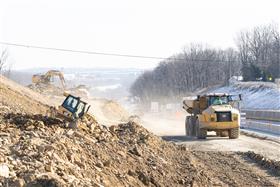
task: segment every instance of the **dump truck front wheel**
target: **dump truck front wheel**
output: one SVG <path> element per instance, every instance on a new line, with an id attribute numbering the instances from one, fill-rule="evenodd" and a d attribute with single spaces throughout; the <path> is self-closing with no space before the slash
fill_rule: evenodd
<path id="1" fill-rule="evenodd" d="M 232 139 L 237 139 L 239 136 L 239 128 L 233 128 L 235 129 L 230 129 L 229 132 L 229 138 Z"/>

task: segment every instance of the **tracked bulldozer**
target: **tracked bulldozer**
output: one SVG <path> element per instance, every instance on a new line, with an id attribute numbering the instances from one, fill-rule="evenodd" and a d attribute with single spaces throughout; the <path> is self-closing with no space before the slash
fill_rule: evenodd
<path id="1" fill-rule="evenodd" d="M 32 76 L 32 83 L 36 85 L 37 86 L 41 84 L 45 85 L 49 85 L 51 82 L 53 77 L 58 76 L 60 80 L 63 90 L 64 89 L 66 88 L 65 83 L 65 81 L 63 73 L 57 70 L 51 70 L 49 71 L 44 74 L 36 74 Z"/>
<path id="2" fill-rule="evenodd" d="M 186 136 L 198 137 L 196 138 L 200 139 L 206 139 L 208 131 L 215 131 L 217 136 L 227 136 L 231 139 L 235 139 L 239 137 L 240 122 L 239 101 L 241 101 L 241 95 L 236 96 L 223 93 L 210 93 L 212 94 L 199 95 L 195 98 L 187 98 L 183 100 L 183 107 L 191 116 L 186 116 L 185 125 Z"/>
<path id="3" fill-rule="evenodd" d="M 50 108 L 47 112 L 47 116 L 58 119 L 62 120 L 66 126 L 67 127 L 71 128 L 75 128 L 79 127 L 80 122 L 84 122 L 84 124 L 88 124 L 97 123 L 97 122 L 94 117 L 90 114 L 88 112 L 90 108 L 90 105 L 84 101 L 79 97 L 66 93 L 64 93 L 65 99 L 60 106 L 56 107 L 50 107 Z"/>

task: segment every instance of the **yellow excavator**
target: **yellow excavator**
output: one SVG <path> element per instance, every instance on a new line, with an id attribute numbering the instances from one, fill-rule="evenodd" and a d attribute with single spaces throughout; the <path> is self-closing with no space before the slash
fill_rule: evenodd
<path id="1" fill-rule="evenodd" d="M 58 76 L 61 82 L 62 87 L 65 91 L 66 86 L 65 83 L 65 81 L 63 73 L 57 70 L 49 70 L 49 71 L 42 75 L 43 74 L 36 74 L 32 76 L 32 83 L 36 85 L 37 86 L 41 84 L 46 85 L 50 84 L 53 77 Z"/>

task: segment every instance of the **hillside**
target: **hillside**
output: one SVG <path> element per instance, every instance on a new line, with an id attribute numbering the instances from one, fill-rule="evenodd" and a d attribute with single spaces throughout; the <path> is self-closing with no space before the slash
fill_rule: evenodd
<path id="1" fill-rule="evenodd" d="M 242 102 L 242 108 L 247 109 L 263 109 L 276 110 L 280 110 L 280 89 L 275 83 L 265 82 L 238 82 L 236 83 L 231 85 L 207 90 L 207 92 L 223 92 L 233 94 L 242 94 L 243 99 Z"/>
<path id="2" fill-rule="evenodd" d="M 32 114 L 45 113 L 47 109 L 47 106 L 52 104 L 53 102 L 45 97 L 44 97 L 38 93 L 33 91 L 10 80 L 5 77 L 0 75 L 0 108 L 2 105 L 2 110 L 4 110 L 4 105 L 5 107 L 6 105 L 5 110 L 9 110 L 15 112 L 19 112 L 23 113 Z"/>

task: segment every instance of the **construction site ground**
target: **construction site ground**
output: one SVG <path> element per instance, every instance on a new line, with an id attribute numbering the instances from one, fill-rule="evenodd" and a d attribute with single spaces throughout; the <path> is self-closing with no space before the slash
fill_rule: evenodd
<path id="1" fill-rule="evenodd" d="M 209 132 L 206 140 L 199 140 L 194 137 L 189 137 L 185 136 L 184 121 L 184 117 L 177 119 L 164 117 L 164 115 L 156 114 L 147 114 L 143 116 L 143 124 L 145 128 L 159 136 L 160 136 L 165 140 L 174 142 L 178 144 L 183 144 L 187 146 L 192 150 L 205 151 L 222 151 L 237 152 L 239 151 L 244 152 L 249 151 L 253 151 L 259 154 L 263 155 L 268 158 L 273 159 L 280 161 L 280 137 L 274 136 L 267 139 L 265 135 L 261 136 L 251 136 L 250 133 L 246 135 L 242 133 L 238 139 L 230 139 L 227 137 L 217 137 L 214 132 Z"/>
<path id="2" fill-rule="evenodd" d="M 114 186 L 279 186 L 280 173 L 279 152 L 279 142 L 249 137 L 243 135 L 237 140 L 229 140 L 225 138 L 210 137 L 207 141 L 199 141 L 195 139 L 188 139 L 183 136 L 184 130 L 184 120 L 171 120 L 146 116 L 136 122 L 117 118 L 124 118 L 127 114 L 115 104 L 110 102 L 106 104 L 107 109 L 98 109 L 105 117 L 108 112 L 110 118 L 116 118 L 112 121 L 106 120 L 112 124 L 105 126 L 99 123 L 89 124 L 81 123 L 80 127 L 76 130 L 65 128 L 63 123 L 57 119 L 46 117 L 45 112 L 48 106 L 52 101 L 36 92 L 25 88 L 0 76 L 0 186 L 16 186 L 20 187 L 27 186 Z"/>

